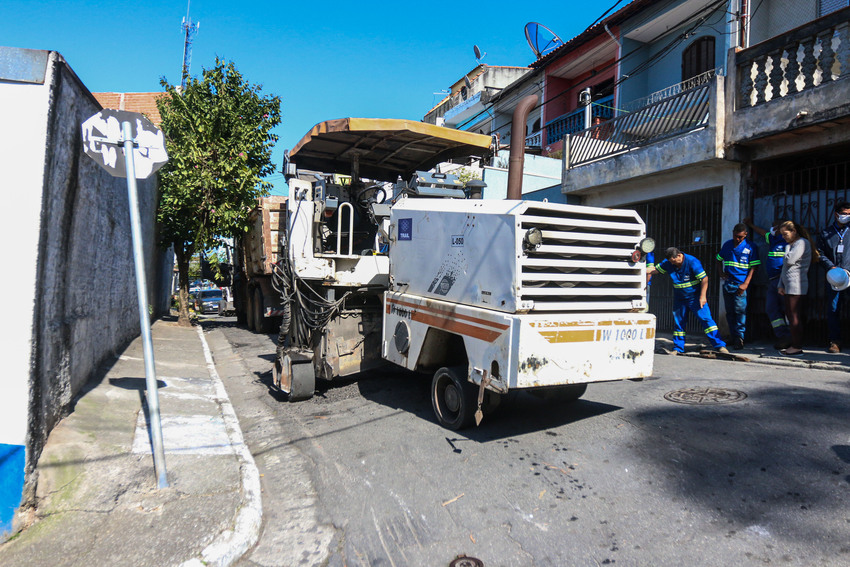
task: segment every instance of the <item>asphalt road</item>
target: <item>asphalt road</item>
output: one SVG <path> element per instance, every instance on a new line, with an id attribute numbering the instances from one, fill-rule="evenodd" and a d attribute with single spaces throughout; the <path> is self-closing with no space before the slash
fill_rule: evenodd
<path id="1" fill-rule="evenodd" d="M 475 429 L 452 433 L 436 424 L 428 396 L 430 378 L 391 370 L 336 384 L 306 402 L 289 403 L 270 387 L 275 337 L 250 333 L 229 319 L 210 318 L 203 323 L 215 356 L 242 358 L 246 374 L 223 379 L 263 478 L 264 527 L 259 543 L 239 565 L 441 566 L 464 554 L 480 559 L 485 566 L 646 565 L 850 565 L 850 375 L 844 372 L 795 369 L 684 357 L 656 356 L 654 377 L 645 381 L 594 384 L 579 402 L 557 405 L 522 393 Z M 689 388 L 723 388 L 746 394 L 743 400 L 719 404 L 686 404 L 665 400 L 665 394 Z"/>

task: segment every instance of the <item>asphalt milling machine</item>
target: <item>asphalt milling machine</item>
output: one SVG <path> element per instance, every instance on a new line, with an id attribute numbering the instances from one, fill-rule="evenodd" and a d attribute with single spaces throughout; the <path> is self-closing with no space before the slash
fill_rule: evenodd
<path id="1" fill-rule="evenodd" d="M 283 251 L 272 278 L 284 306 L 273 376 L 274 382 L 294 402 L 312 397 L 318 380 L 335 380 L 389 364 L 433 375 L 430 394 L 437 421 L 451 430 L 477 424 L 510 390 L 527 389 L 564 402 L 580 398 L 590 382 L 648 378 L 652 372 L 656 317 L 646 312 L 646 282 L 644 256 L 655 245 L 646 237 L 644 221 L 634 211 L 521 200 L 522 147 L 511 155 L 510 177 L 507 200 L 482 199 L 482 181 L 462 183 L 456 175 L 430 170 L 446 160 L 468 156 L 486 159 L 492 152 L 491 137 L 407 120 L 346 118 L 317 124 L 288 155 L 284 168 L 289 184 Z"/>

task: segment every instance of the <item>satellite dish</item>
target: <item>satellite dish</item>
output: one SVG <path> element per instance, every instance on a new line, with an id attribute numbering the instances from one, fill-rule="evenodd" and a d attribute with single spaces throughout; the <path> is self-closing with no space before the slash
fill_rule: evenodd
<path id="1" fill-rule="evenodd" d="M 467 88 L 470 89 L 472 88 L 471 82 L 468 76 L 469 75 L 464 75 L 464 81 Z"/>
<path id="2" fill-rule="evenodd" d="M 545 26 L 536 22 L 528 22 L 525 27 L 526 40 L 538 59 L 542 58 L 565 43 L 553 32 Z"/>
<path id="3" fill-rule="evenodd" d="M 476 60 L 480 62 L 481 59 L 485 56 L 486 56 L 486 52 L 482 53 L 478 46 L 474 44 L 474 53 Z"/>

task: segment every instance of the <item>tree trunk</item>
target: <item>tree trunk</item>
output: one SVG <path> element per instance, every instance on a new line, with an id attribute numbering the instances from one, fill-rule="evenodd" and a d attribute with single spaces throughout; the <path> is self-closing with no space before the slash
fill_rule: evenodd
<path id="1" fill-rule="evenodd" d="M 174 246 L 178 269 L 179 296 L 178 321 L 178 326 L 191 326 L 188 307 L 189 297 L 189 277 L 188 273 L 190 260 L 193 252 L 184 248 L 185 243 L 181 242 L 175 242 Z"/>

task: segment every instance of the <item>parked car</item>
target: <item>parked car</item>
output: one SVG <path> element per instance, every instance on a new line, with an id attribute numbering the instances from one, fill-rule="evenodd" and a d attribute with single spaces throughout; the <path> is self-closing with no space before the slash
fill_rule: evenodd
<path id="1" fill-rule="evenodd" d="M 222 293 L 220 289 L 205 289 L 197 292 L 195 303 L 195 309 L 197 313 L 219 313 L 220 305 L 222 301 Z"/>

